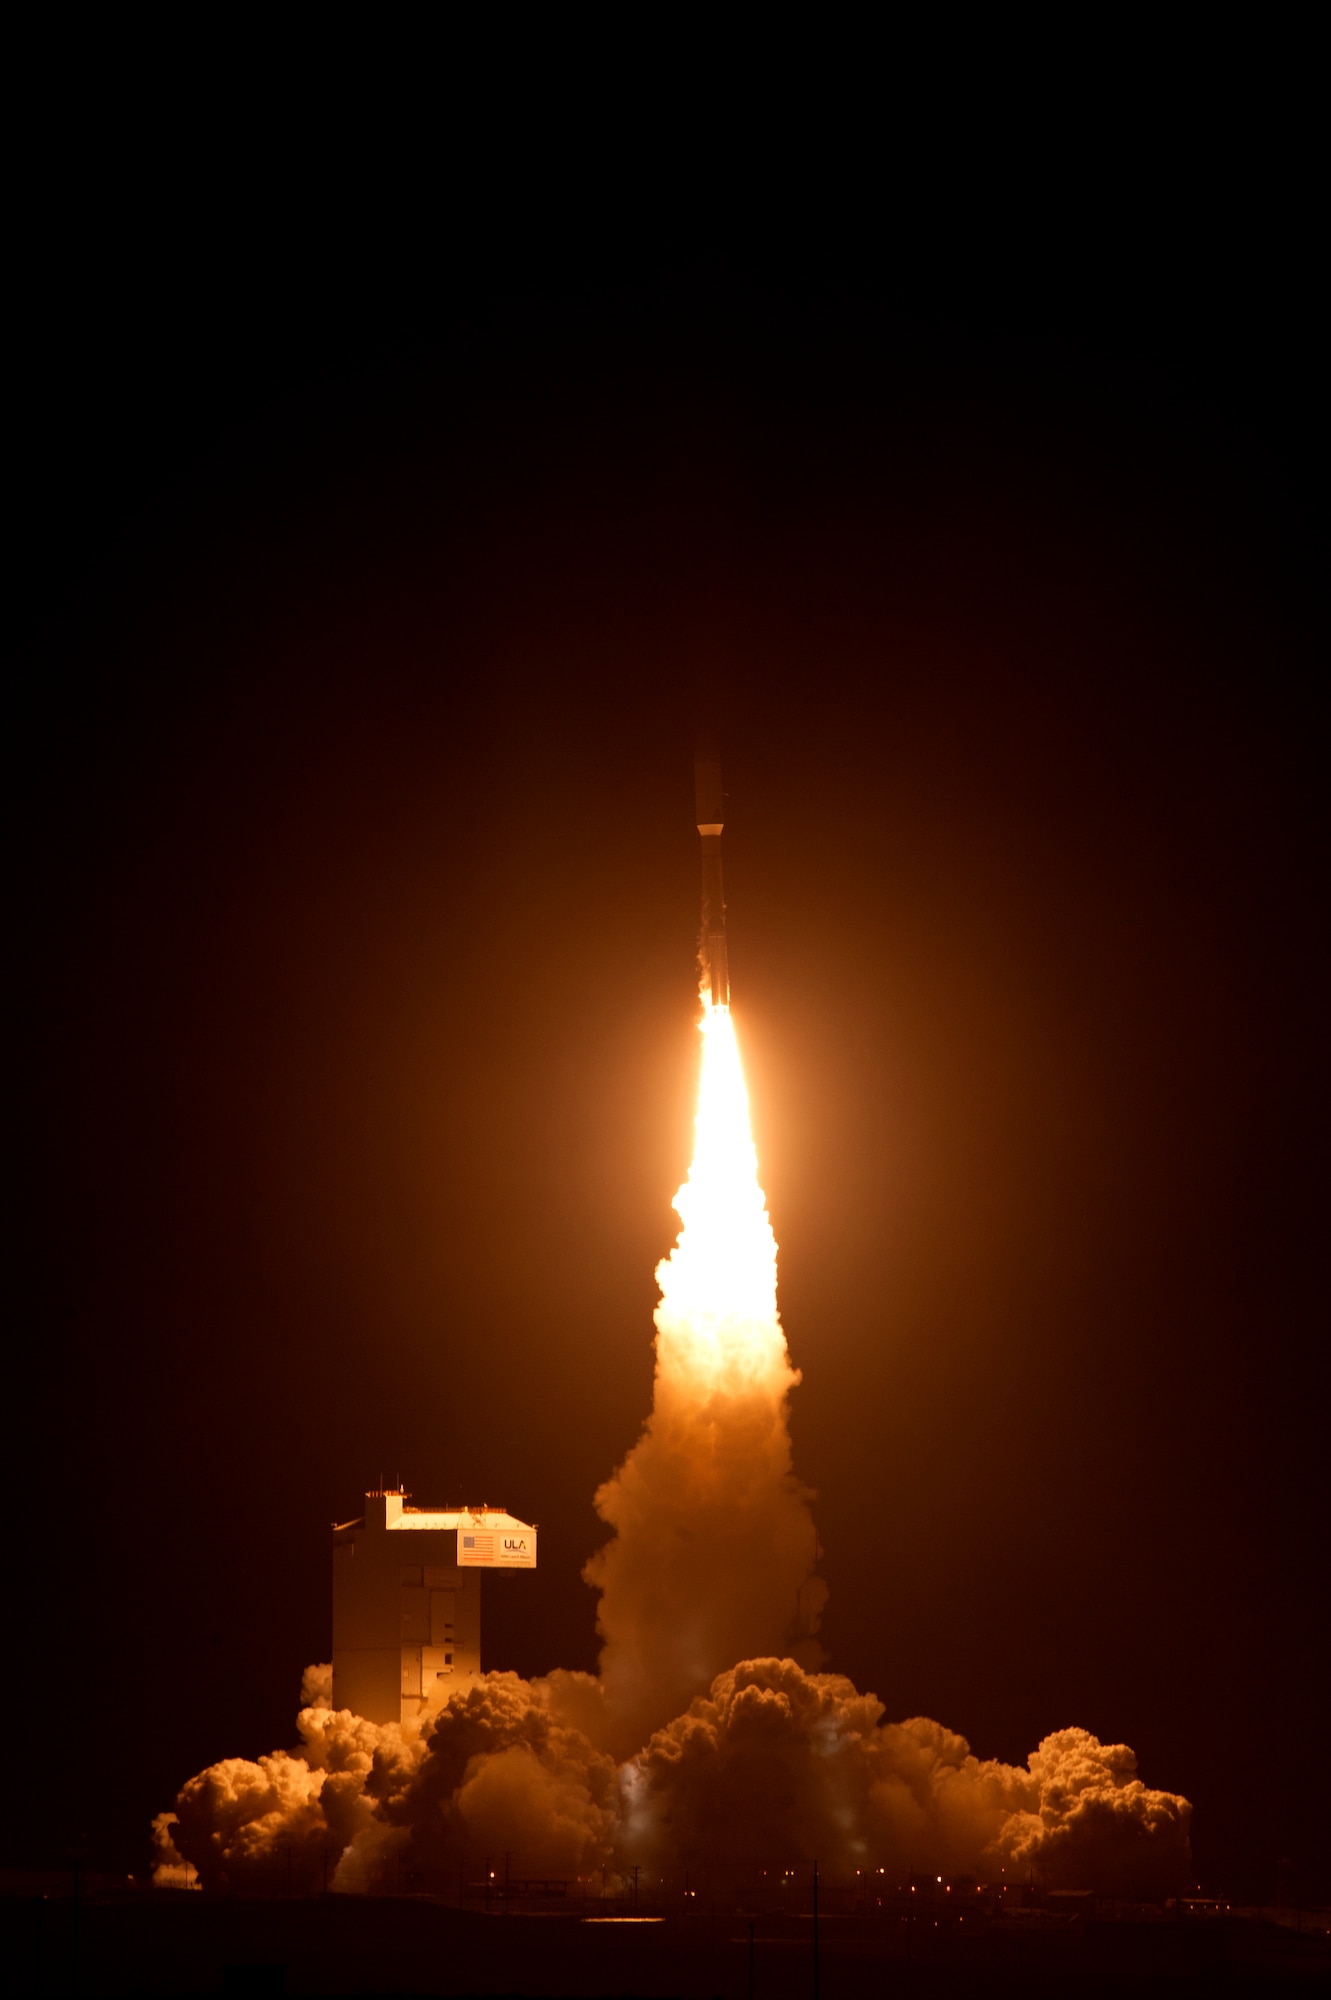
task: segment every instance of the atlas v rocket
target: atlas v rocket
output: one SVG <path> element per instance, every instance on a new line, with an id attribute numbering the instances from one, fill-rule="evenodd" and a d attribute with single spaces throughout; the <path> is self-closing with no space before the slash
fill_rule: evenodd
<path id="1" fill-rule="evenodd" d="M 703 991 L 713 1006 L 729 1004 L 728 962 L 721 850 L 724 810 L 719 756 L 709 747 L 699 747 L 695 765 L 697 823 L 702 850 L 701 909 L 699 952 Z"/>

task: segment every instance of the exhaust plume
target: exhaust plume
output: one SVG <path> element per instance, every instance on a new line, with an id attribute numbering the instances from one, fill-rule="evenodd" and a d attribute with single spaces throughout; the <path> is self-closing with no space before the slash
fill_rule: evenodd
<path id="1" fill-rule="evenodd" d="M 586 1565 L 584 1576 L 599 1590 L 600 1675 L 615 1743 L 624 1755 L 700 1693 L 727 1664 L 754 1651 L 788 1654 L 813 1667 L 823 1657 L 814 1637 L 827 1589 L 812 1573 L 817 1549 L 809 1492 L 794 1478 L 787 1417 L 789 1391 L 801 1380 L 789 1357 L 777 1310 L 775 1242 L 761 1185 L 730 1009 L 704 1005 L 702 1069 L 693 1162 L 674 1204 L 683 1224 L 673 1252 L 659 1265 L 654 1409 L 622 1466 L 597 1492 L 594 1505 L 616 1534 Z"/>
<path id="2" fill-rule="evenodd" d="M 204 1887 L 280 1891 L 297 1865 L 301 1884 L 360 1894 L 413 1882 L 448 1894 L 483 1853 L 511 1853 L 517 1875 L 570 1878 L 613 1868 L 696 1869 L 724 1891 L 756 1873 L 818 1859 L 827 1870 L 922 1870 L 1152 1896 L 1176 1889 L 1188 1864 L 1189 1802 L 1141 1784 L 1132 1751 L 1071 1727 L 1045 1737 L 1023 1768 L 975 1758 L 965 1740 L 926 1718 L 887 1724 L 883 1703 L 821 1665 L 815 1633 L 827 1591 L 813 1572 L 817 1549 L 808 1493 L 792 1474 L 788 1397 L 797 1382 L 776 1309 L 776 1246 L 761 1189 L 730 1009 L 704 1001 L 701 1080 L 693 1162 L 675 1203 L 682 1225 L 674 1251 L 660 1264 L 653 1407 L 640 1438 L 595 1500 L 613 1535 L 583 1572 L 599 1592 L 600 1677 L 560 1672 L 529 1682 L 498 1672 L 433 1701 L 414 1722 L 376 1724 L 331 1706 L 331 1668 L 306 1670 L 296 1748 L 252 1760 L 226 1759 L 191 1779 L 153 1827 L 160 1883 L 179 1883 L 190 1866 Z"/>

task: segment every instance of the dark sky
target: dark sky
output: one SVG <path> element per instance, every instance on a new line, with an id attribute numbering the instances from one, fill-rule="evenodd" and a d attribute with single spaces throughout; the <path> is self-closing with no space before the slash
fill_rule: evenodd
<path id="1" fill-rule="evenodd" d="M 47 187 L 26 269 L 18 595 L 19 1275 L 9 1466 L 16 1603 L 6 1858 L 143 1865 L 148 1820 L 203 1763 L 289 1743 L 301 1667 L 329 1654 L 328 1529 L 382 1473 L 429 1502 L 488 1499 L 542 1525 L 539 1573 L 496 1580 L 487 1609 L 491 1665 L 593 1667 L 592 1497 L 649 1409 L 653 1280 L 691 1140 L 697 864 L 690 768 L 698 716 L 710 711 L 724 750 L 733 991 L 794 1359 L 796 1463 L 820 1495 L 830 1661 L 901 1715 L 929 1713 L 1005 1759 L 1069 1722 L 1135 1745 L 1146 1782 L 1191 1796 L 1200 1876 L 1267 1894 L 1283 1857 L 1311 1880 L 1326 1863 L 1318 1619 L 1325 1588 L 1323 658 L 1314 612 L 1311 298 L 1295 239 L 1229 199 L 1243 162 L 1225 153 L 1135 209 L 1098 183 L 1073 235 L 1055 214 L 1005 235 L 984 193 L 928 256 L 848 220 L 789 240 L 738 202 L 714 231 L 559 232 L 548 200 L 479 250 L 474 226 L 414 239 L 305 209 L 295 179 L 262 211 L 218 171 L 173 192 L 161 158 L 126 141 L 112 172 Z"/>

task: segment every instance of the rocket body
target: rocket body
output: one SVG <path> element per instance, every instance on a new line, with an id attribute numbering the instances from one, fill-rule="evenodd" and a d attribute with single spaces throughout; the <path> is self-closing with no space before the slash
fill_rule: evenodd
<path id="1" fill-rule="evenodd" d="M 719 758 L 711 750 L 699 749 L 695 765 L 697 821 L 702 850 L 701 913 L 699 956 L 704 994 L 713 1006 L 729 1004 L 728 960 L 721 850 L 724 810 Z"/>

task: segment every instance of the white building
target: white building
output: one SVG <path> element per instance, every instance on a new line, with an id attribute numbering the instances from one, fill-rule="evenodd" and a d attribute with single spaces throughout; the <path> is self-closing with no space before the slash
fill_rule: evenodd
<path id="1" fill-rule="evenodd" d="M 401 1490 L 368 1492 L 364 1518 L 333 1525 L 333 1703 L 378 1723 L 415 1718 L 441 1682 L 453 1687 L 481 1674 L 481 1577 L 484 1569 L 536 1567 L 536 1528 L 501 1510 L 464 1508 L 437 1510 L 409 1507 Z"/>

